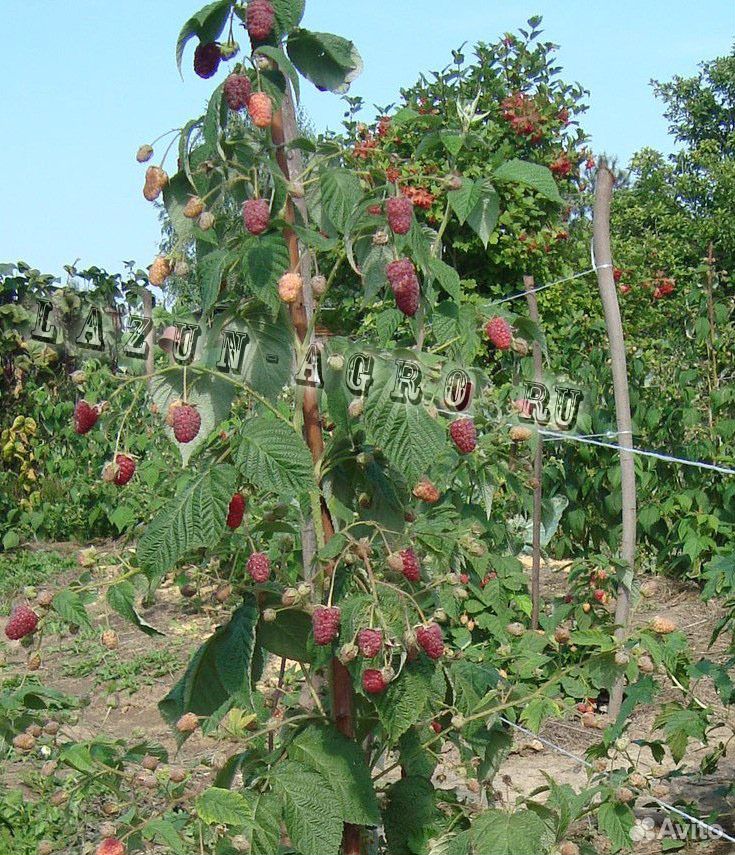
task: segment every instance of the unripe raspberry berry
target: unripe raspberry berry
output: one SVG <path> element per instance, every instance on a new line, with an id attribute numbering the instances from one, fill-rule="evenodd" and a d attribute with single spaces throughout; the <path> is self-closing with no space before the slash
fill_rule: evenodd
<path id="1" fill-rule="evenodd" d="M 150 160 L 153 155 L 154 151 L 153 147 L 147 144 L 143 144 L 145 145 L 140 146 L 136 154 L 136 160 L 140 163 L 144 163 Z"/>
<path id="2" fill-rule="evenodd" d="M 515 426 L 510 429 L 509 436 L 512 442 L 523 442 L 527 441 L 532 437 L 533 433 L 530 428 L 523 426 Z"/>
<path id="3" fill-rule="evenodd" d="M 506 319 L 496 316 L 488 321 L 485 327 L 485 334 L 492 344 L 499 350 L 506 350 L 511 348 L 513 338 L 511 326 Z"/>
<path id="4" fill-rule="evenodd" d="M 191 196 L 184 207 L 183 214 L 186 218 L 193 219 L 198 218 L 204 209 L 204 203 L 199 196 Z"/>
<path id="5" fill-rule="evenodd" d="M 408 548 L 399 552 L 402 564 L 401 572 L 408 581 L 414 582 L 418 582 L 420 578 L 420 563 L 413 549 Z"/>
<path id="6" fill-rule="evenodd" d="M 194 406 L 185 403 L 181 403 L 174 408 L 171 416 L 174 435 L 177 441 L 181 443 L 187 443 L 191 441 L 198 435 L 201 425 L 201 417 L 198 411 Z"/>
<path id="7" fill-rule="evenodd" d="M 217 72 L 221 58 L 221 52 L 219 47 L 215 42 L 210 42 L 205 44 L 200 43 L 195 49 L 194 58 L 194 70 L 197 75 L 204 79 L 210 78 Z"/>
<path id="8" fill-rule="evenodd" d="M 280 299 L 284 302 L 289 304 L 294 302 L 300 297 L 302 290 L 302 277 L 296 273 L 286 273 L 279 279 L 278 286 L 278 291 Z"/>
<path id="9" fill-rule="evenodd" d="M 444 651 L 443 634 L 440 626 L 435 623 L 431 623 L 426 626 L 419 627 L 416 631 L 417 642 L 428 656 L 433 660 L 437 660 L 443 655 Z"/>
<path id="10" fill-rule="evenodd" d="M 268 228 L 270 217 L 270 206 L 268 200 L 264 199 L 249 199 L 244 202 L 242 209 L 243 224 L 248 232 L 254 235 L 260 235 Z"/>
<path id="11" fill-rule="evenodd" d="M 290 587 L 284 590 L 280 600 L 283 606 L 290 607 L 295 605 L 301 600 L 299 593 L 296 588 Z"/>
<path id="12" fill-rule="evenodd" d="M 173 767 L 169 769 L 169 778 L 172 782 L 177 783 L 182 783 L 186 779 L 187 775 L 186 771 L 180 767 Z"/>
<path id="13" fill-rule="evenodd" d="M 568 628 L 563 626 L 556 627 L 554 634 L 554 639 L 560 644 L 565 644 L 569 642 L 571 636 L 570 632 Z"/>
<path id="14" fill-rule="evenodd" d="M 232 593 L 232 585 L 228 583 L 224 583 L 219 586 L 215 592 L 215 598 L 219 603 L 223 603 L 228 600 Z"/>
<path id="15" fill-rule="evenodd" d="M 169 259 L 163 256 L 158 256 L 154 261 L 149 268 L 148 278 L 150 283 L 157 286 L 162 286 L 165 282 L 172 272 L 172 267 Z"/>
<path id="16" fill-rule="evenodd" d="M 383 246 L 387 245 L 390 239 L 388 232 L 384 229 L 379 229 L 374 232 L 372 239 L 372 244 L 375 246 Z"/>
<path id="17" fill-rule="evenodd" d="M 346 665 L 353 661 L 357 656 L 359 649 L 355 644 L 350 643 L 342 646 L 339 651 L 338 656 L 339 661 L 344 665 Z"/>
<path id="18" fill-rule="evenodd" d="M 362 680 L 362 685 L 364 690 L 369 694 L 381 694 L 385 689 L 387 684 L 381 671 L 376 669 L 368 669 L 363 673 Z"/>
<path id="19" fill-rule="evenodd" d="M 327 286 L 327 279 L 322 275 L 316 275 L 311 278 L 311 283 L 312 293 L 317 297 L 321 297 L 326 292 Z"/>
<path id="20" fill-rule="evenodd" d="M 470 453 L 476 448 L 477 442 L 477 433 L 475 425 L 472 419 L 468 418 L 461 418 L 452 422 L 449 428 L 450 436 L 460 454 L 466 454 Z"/>
<path id="21" fill-rule="evenodd" d="M 220 45 L 220 51 L 222 60 L 228 61 L 236 56 L 239 52 L 240 48 L 237 42 L 229 41 Z"/>
<path id="22" fill-rule="evenodd" d="M 84 400 L 79 400 L 75 406 L 73 418 L 74 430 L 77 434 L 85 434 L 90 431 L 97 421 L 99 417 L 100 411 L 97 406 L 92 406 Z"/>
<path id="23" fill-rule="evenodd" d="M 115 824 L 110 822 L 104 822 L 100 825 L 99 830 L 100 836 L 103 838 L 111 838 L 116 836 L 117 830 Z"/>
<path id="24" fill-rule="evenodd" d="M 344 357 L 340 354 L 333 354 L 328 357 L 327 362 L 328 366 L 333 370 L 338 371 L 343 370 L 345 362 Z"/>
<path id="25" fill-rule="evenodd" d="M 270 561 L 267 555 L 261 552 L 254 552 L 249 556 L 246 566 L 246 570 L 254 582 L 261 584 L 267 581 L 270 575 Z"/>
<path id="26" fill-rule="evenodd" d="M 230 501 L 228 508 L 228 513 L 226 523 L 230 529 L 237 529 L 241 524 L 244 516 L 245 506 L 245 499 L 241 493 L 235 493 Z"/>
<path id="27" fill-rule="evenodd" d="M 653 673 L 655 670 L 655 665 L 652 659 L 649 656 L 645 655 L 639 658 L 637 662 L 639 669 L 644 673 Z"/>
<path id="28" fill-rule="evenodd" d="M 349 415 L 353 418 L 359 417 L 362 413 L 364 409 L 364 402 L 362 398 L 354 398 L 348 406 L 348 411 Z"/>
<path id="29" fill-rule="evenodd" d="M 389 263 L 386 268 L 386 274 L 395 297 L 397 306 L 406 316 L 413 316 L 418 309 L 420 298 L 420 287 L 414 266 L 408 258 L 402 258 Z"/>
<path id="30" fill-rule="evenodd" d="M 436 720 L 435 720 L 431 722 L 431 727 L 435 734 L 440 734 L 443 730 L 442 726 L 440 722 Z"/>
<path id="31" fill-rule="evenodd" d="M 277 613 L 273 608 L 268 608 L 263 611 L 262 616 L 264 622 L 274 622 L 277 618 Z"/>
<path id="32" fill-rule="evenodd" d="M 47 840 L 41 840 L 38 845 L 36 851 L 36 855 L 53 855 L 55 849 L 54 845 L 51 841 Z"/>
<path id="33" fill-rule="evenodd" d="M 153 755 L 145 755 L 141 761 L 141 766 L 145 769 L 149 771 L 155 771 L 158 767 L 160 763 L 160 759 Z M 102 835 L 105 836 L 113 836 L 111 835 Z"/>
<path id="34" fill-rule="evenodd" d="M 59 732 L 60 726 L 58 722 L 54 720 L 50 720 L 45 723 L 43 730 L 48 735 L 54 736 Z"/>
<path id="35" fill-rule="evenodd" d="M 385 205 L 388 223 L 392 231 L 397 234 L 405 234 L 410 230 L 413 217 L 413 205 L 412 201 L 404 196 L 399 197 L 392 197 L 387 200 Z"/>
<path id="36" fill-rule="evenodd" d="M 527 356 L 530 349 L 528 344 L 526 340 L 521 338 L 513 338 L 511 343 L 511 347 L 514 352 L 523 357 Z"/>
<path id="37" fill-rule="evenodd" d="M 109 650 L 113 650 L 117 648 L 119 644 L 118 636 L 114 630 L 107 630 L 102 633 L 101 640 L 102 645 Z"/>
<path id="38" fill-rule="evenodd" d="M 122 841 L 115 837 L 110 837 L 102 840 L 95 851 L 95 855 L 126 855 L 126 848 Z"/>
<path id="39" fill-rule="evenodd" d="M 246 28 L 251 39 L 256 42 L 262 41 L 268 38 L 272 32 L 275 20 L 275 13 L 270 0 L 249 0 L 246 13 Z"/>
<path id="40" fill-rule="evenodd" d="M 18 640 L 25 637 L 34 632 L 38 624 L 39 618 L 34 611 L 24 605 L 20 605 L 13 609 L 7 622 L 4 630 L 7 638 L 11 640 Z"/>
<path id="41" fill-rule="evenodd" d="M 250 79 L 247 76 L 239 74 L 230 74 L 225 81 L 223 89 L 225 99 L 230 110 L 237 111 L 246 108 L 251 95 L 252 88 Z"/>
<path id="42" fill-rule="evenodd" d="M 676 630 L 676 624 L 671 620 L 665 617 L 659 616 L 655 616 L 651 622 L 651 627 L 652 631 L 658 634 L 670 634 Z"/>
<path id="43" fill-rule="evenodd" d="M 566 841 L 561 844 L 559 851 L 560 855 L 580 855 L 580 851 L 578 845 L 571 841 Z"/>
<path id="44" fill-rule="evenodd" d="M 247 106 L 248 112 L 253 123 L 256 127 L 263 128 L 270 127 L 272 120 L 272 103 L 271 99 L 266 93 L 260 92 L 256 92 L 251 95 Z"/>
<path id="45" fill-rule="evenodd" d="M 155 166 L 150 166 L 146 171 L 143 193 L 144 197 L 147 201 L 155 201 L 169 181 L 168 175 L 161 167 Z"/>
<path id="46" fill-rule="evenodd" d="M 312 622 L 315 642 L 319 645 L 328 645 L 336 638 L 339 632 L 341 617 L 341 610 L 337 607 L 329 607 L 319 606 L 314 611 L 312 615 Z"/>
<path id="47" fill-rule="evenodd" d="M 208 211 L 204 211 L 199 217 L 197 221 L 198 227 L 204 231 L 210 230 L 213 226 L 215 222 L 215 218 L 213 214 Z"/>
<path id="48" fill-rule="evenodd" d="M 436 487 L 428 478 L 423 478 L 413 488 L 412 492 L 415 497 L 429 504 L 434 504 L 439 500 L 440 496 L 439 490 Z"/>
<path id="49" fill-rule="evenodd" d="M 525 632 L 525 626 L 519 622 L 513 622 L 508 624 L 505 628 L 507 633 L 512 636 L 517 637 L 521 637 Z"/>
<path id="50" fill-rule="evenodd" d="M 185 277 L 189 274 L 190 270 L 189 264 L 185 260 L 181 259 L 174 264 L 173 271 L 174 275 L 181 278 Z"/>
<path id="51" fill-rule="evenodd" d="M 176 724 L 177 731 L 181 733 L 193 733 L 199 726 L 199 720 L 196 714 L 190 712 L 182 715 Z"/>
<path id="52" fill-rule="evenodd" d="M 357 644 L 360 654 L 366 658 L 373 658 L 380 652 L 383 642 L 382 632 L 379 630 L 366 628 L 359 631 L 357 635 Z"/>

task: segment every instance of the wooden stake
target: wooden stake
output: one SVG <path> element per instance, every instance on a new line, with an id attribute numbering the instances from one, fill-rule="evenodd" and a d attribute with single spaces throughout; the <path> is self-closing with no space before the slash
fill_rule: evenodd
<path id="1" fill-rule="evenodd" d="M 593 244 L 598 284 L 602 302 L 609 344 L 614 391 L 621 474 L 622 514 L 622 536 L 620 556 L 624 566 L 618 574 L 617 604 L 615 614 L 616 638 L 622 641 L 626 636 L 630 618 L 631 588 L 635 566 L 636 544 L 636 485 L 633 453 L 629 450 L 633 441 L 625 347 L 621 317 L 613 274 L 610 240 L 610 208 L 615 177 L 603 161 L 598 168 L 593 216 Z M 624 677 L 620 676 L 612 688 L 608 713 L 615 719 L 618 714 L 623 700 Z"/>

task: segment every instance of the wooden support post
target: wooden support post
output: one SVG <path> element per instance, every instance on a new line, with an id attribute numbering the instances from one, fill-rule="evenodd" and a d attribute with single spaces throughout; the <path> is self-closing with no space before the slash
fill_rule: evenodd
<path id="1" fill-rule="evenodd" d="M 622 513 L 622 536 L 620 554 L 623 565 L 618 574 L 617 603 L 615 612 L 616 638 L 623 641 L 627 633 L 630 617 L 631 591 L 636 557 L 636 490 L 634 456 L 630 449 L 633 441 L 625 347 L 622 324 L 613 273 L 610 237 L 610 208 L 615 177 L 605 163 L 601 162 L 597 174 L 593 219 L 593 249 L 609 344 L 614 392 L 621 475 Z M 621 675 L 612 688 L 608 713 L 616 719 L 623 700 L 624 679 Z"/>

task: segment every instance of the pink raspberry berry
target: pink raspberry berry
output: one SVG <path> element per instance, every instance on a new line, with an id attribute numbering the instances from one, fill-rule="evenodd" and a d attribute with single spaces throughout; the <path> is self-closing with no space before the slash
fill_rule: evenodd
<path id="1" fill-rule="evenodd" d="M 400 557 L 402 561 L 402 573 L 407 580 L 413 582 L 418 582 L 420 578 L 420 563 L 413 549 L 408 548 L 399 552 Z"/>
<path id="2" fill-rule="evenodd" d="M 136 467 L 136 463 L 134 458 L 126 454 L 118 453 L 115 458 L 115 472 L 113 482 L 119 486 L 123 486 L 129 482 L 135 473 Z"/>
<path id="3" fill-rule="evenodd" d="M 431 659 L 436 660 L 442 657 L 444 650 L 443 635 L 440 626 L 435 623 L 431 623 L 426 626 L 419 627 L 416 631 L 416 638 L 418 643 L 424 651 Z"/>
<path id="4" fill-rule="evenodd" d="M 223 90 L 224 96 L 229 108 L 234 111 L 238 111 L 246 108 L 251 94 L 252 88 L 250 79 L 245 75 L 233 73 L 229 75 L 224 84 Z"/>
<path id="5" fill-rule="evenodd" d="M 510 349 L 512 342 L 512 330 L 510 324 L 502 317 L 497 316 L 488 321 L 485 327 L 485 331 L 486 335 L 490 341 L 497 349 L 502 350 Z"/>
<path id="6" fill-rule="evenodd" d="M 360 654 L 366 658 L 372 658 L 376 656 L 381 649 L 383 641 L 382 634 L 380 630 L 366 628 L 359 631 L 357 635 L 357 644 Z"/>
<path id="7" fill-rule="evenodd" d="M 228 508 L 228 513 L 226 521 L 227 526 L 232 529 L 238 528 L 241 524 L 243 519 L 245 508 L 245 499 L 241 493 L 235 493 L 230 501 Z"/>
<path id="8" fill-rule="evenodd" d="M 406 316 L 413 316 L 418 309 L 420 300 L 420 287 L 414 266 L 408 258 L 402 258 L 389 263 L 386 268 L 386 274 L 395 297 L 397 306 Z"/>
<path id="9" fill-rule="evenodd" d="M 399 197 L 392 197 L 387 200 L 385 204 L 388 222 L 391 229 L 394 233 L 403 235 L 409 231 L 412 223 L 413 213 L 413 205 L 412 201 L 404 196 Z"/>
<path id="10" fill-rule="evenodd" d="M 92 406 L 84 400 L 79 400 L 75 406 L 73 418 L 74 431 L 78 434 L 85 434 L 93 428 L 99 417 L 99 410 L 96 406 Z"/>
<path id="11" fill-rule="evenodd" d="M 261 584 L 267 581 L 270 575 L 270 561 L 266 554 L 259 552 L 254 552 L 249 556 L 246 566 L 246 570 L 254 582 Z"/>
<path id="12" fill-rule="evenodd" d="M 37 626 L 39 619 L 37 614 L 27 606 L 22 605 L 14 608 L 5 627 L 5 633 L 8 639 L 13 640 L 18 640 L 34 632 Z"/>
<path id="13" fill-rule="evenodd" d="M 246 27 L 251 40 L 256 41 L 262 41 L 268 38 L 272 31 L 275 20 L 275 13 L 270 0 L 249 0 L 246 13 Z"/>
<path id="14" fill-rule="evenodd" d="M 249 199 L 242 205 L 242 215 L 244 225 L 248 232 L 254 235 L 260 235 L 268 228 L 270 217 L 270 206 L 268 200 L 264 199 Z"/>
<path id="15" fill-rule="evenodd" d="M 173 430 L 176 440 L 181 443 L 187 443 L 191 441 L 198 435 L 201 425 L 201 417 L 197 409 L 191 405 L 182 403 L 175 407 L 172 414 Z"/>
<path id="16" fill-rule="evenodd" d="M 341 610 L 337 607 L 330 607 L 320 606 L 315 609 L 312 616 L 313 631 L 316 644 L 321 645 L 328 645 L 336 638 L 339 632 L 341 617 Z"/>
<path id="17" fill-rule="evenodd" d="M 452 422 L 449 428 L 451 438 L 460 454 L 469 454 L 476 448 L 477 442 L 477 433 L 475 425 L 472 419 L 468 418 L 461 418 Z"/>
<path id="18" fill-rule="evenodd" d="M 363 689 L 369 694 L 381 694 L 385 689 L 387 684 L 381 671 L 376 669 L 368 669 L 363 673 L 362 680 Z"/>

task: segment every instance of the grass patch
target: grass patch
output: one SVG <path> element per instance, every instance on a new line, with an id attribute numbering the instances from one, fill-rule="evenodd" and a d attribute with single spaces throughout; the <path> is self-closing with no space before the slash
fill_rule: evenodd
<path id="1" fill-rule="evenodd" d="M 35 587 L 67 571 L 75 565 L 72 559 L 54 551 L 36 551 L 21 550 L 0 553 L 0 614 L 8 614 L 14 598 L 27 586 Z"/>

